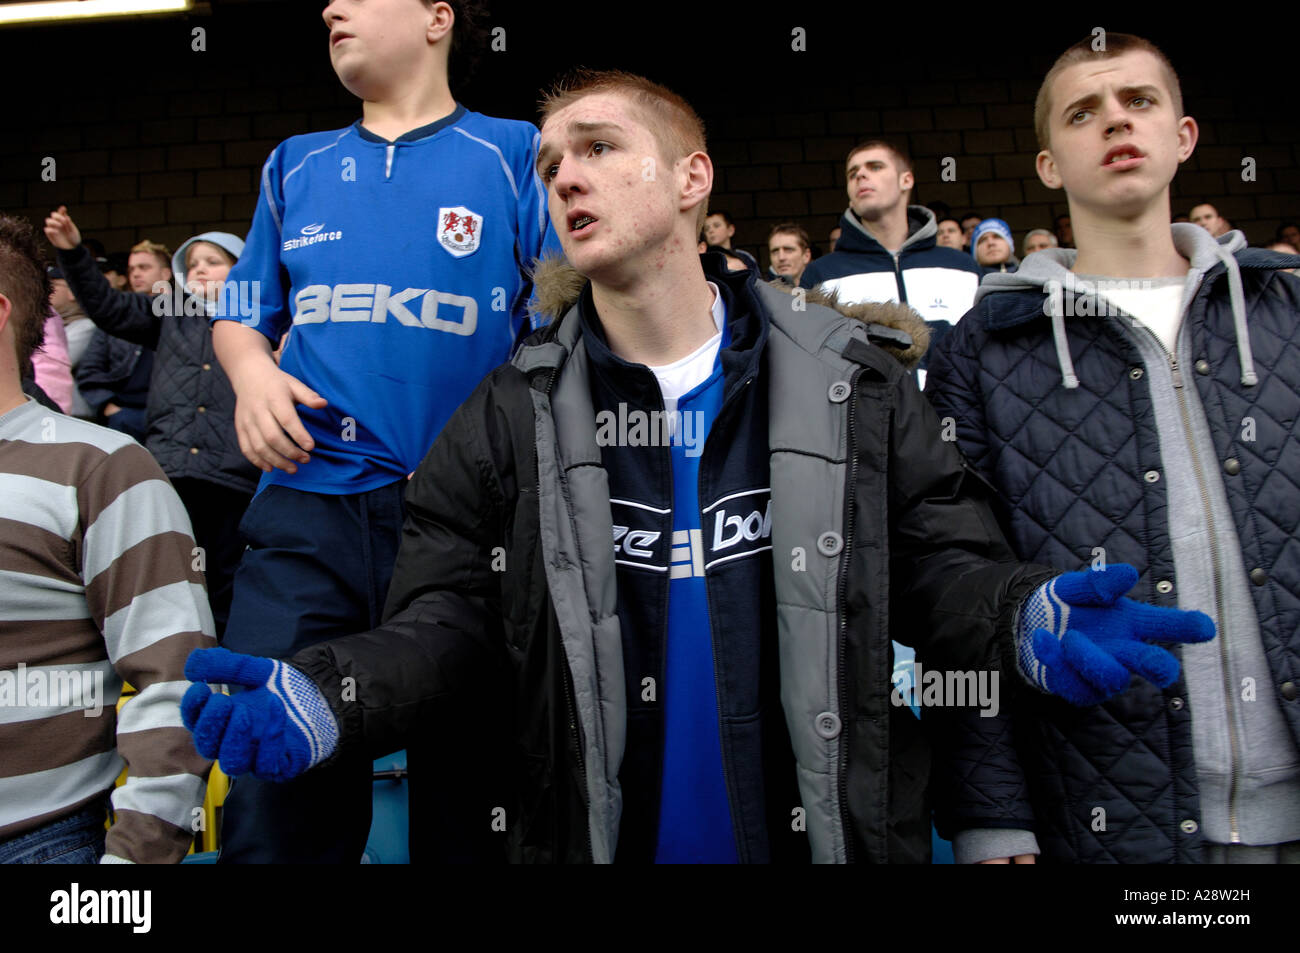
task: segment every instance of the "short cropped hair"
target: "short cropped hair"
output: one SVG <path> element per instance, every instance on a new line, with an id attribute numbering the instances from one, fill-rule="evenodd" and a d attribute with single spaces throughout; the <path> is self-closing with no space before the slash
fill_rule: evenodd
<path id="1" fill-rule="evenodd" d="M 1120 33 L 1106 33 L 1104 37 L 1104 49 L 1093 50 L 1094 37 L 1090 36 L 1074 44 L 1059 56 L 1046 75 L 1037 93 L 1034 111 L 1034 126 L 1040 150 L 1049 149 L 1050 143 L 1051 86 L 1056 79 L 1066 68 L 1082 63 L 1107 60 L 1132 52 L 1148 52 L 1156 58 L 1160 65 L 1171 96 L 1176 115 L 1181 118 L 1183 114 L 1183 103 L 1179 79 L 1166 55 L 1150 41 L 1133 35 Z"/>
<path id="2" fill-rule="evenodd" d="M 734 227 L 735 223 L 728 211 L 721 209 L 713 208 L 708 211 L 707 216 L 711 217 L 716 215 L 722 217 L 727 225 Z"/>
<path id="3" fill-rule="evenodd" d="M 845 160 L 846 172 L 850 161 L 854 155 L 867 149 L 878 148 L 886 150 L 891 153 L 900 172 L 913 172 L 913 164 L 907 151 L 895 142 L 887 139 L 877 138 L 863 141 L 854 146 L 847 154 Z"/>
<path id="4" fill-rule="evenodd" d="M 797 224 L 788 222 L 779 224 L 773 227 L 769 233 L 768 238 L 769 244 L 772 237 L 778 234 L 790 234 L 794 236 L 801 246 L 803 250 L 810 250 L 811 244 L 809 236 L 805 229 Z"/>
<path id="5" fill-rule="evenodd" d="M 540 104 L 542 126 L 558 111 L 587 96 L 602 93 L 619 93 L 624 95 L 647 114 L 650 121 L 648 125 L 660 146 L 665 158 L 674 162 L 697 151 L 707 152 L 704 124 L 695 111 L 683 98 L 665 87 L 641 76 L 618 70 L 602 71 L 580 70 L 558 84 L 544 96 Z"/>
<path id="6" fill-rule="evenodd" d="M 10 324 L 14 329 L 15 349 L 18 367 L 24 369 L 29 367 L 32 353 L 42 345 L 51 289 L 50 281 L 33 226 L 27 220 L 0 214 L 0 292 L 11 301 Z"/>
<path id="7" fill-rule="evenodd" d="M 664 158 L 673 163 L 696 152 L 708 152 L 704 122 L 686 100 L 666 87 L 638 75 L 618 70 L 596 71 L 579 69 L 545 93 L 540 103 L 541 127 L 557 112 L 589 95 L 605 93 L 619 93 L 628 98 L 648 119 L 647 125 L 659 146 Z M 699 205 L 698 224 L 701 228 L 709 212 L 707 199 Z"/>
<path id="8" fill-rule="evenodd" d="M 170 268 L 172 259 L 172 253 L 166 246 L 146 239 L 139 242 L 130 249 L 131 254 L 142 252 L 153 254 L 157 257 L 163 267 Z"/>

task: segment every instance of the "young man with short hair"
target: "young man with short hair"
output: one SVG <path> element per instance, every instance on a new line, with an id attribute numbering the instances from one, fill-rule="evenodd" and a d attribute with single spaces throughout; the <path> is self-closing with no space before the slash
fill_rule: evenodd
<path id="1" fill-rule="evenodd" d="M 777 280 L 796 287 L 802 273 L 811 260 L 810 240 L 806 231 L 799 225 L 792 223 L 780 223 L 769 232 L 768 246 L 770 261 L 770 270 Z"/>
<path id="2" fill-rule="evenodd" d="M 956 218 L 946 218 L 938 221 L 936 227 L 936 245 L 959 251 L 963 250 L 965 238 L 961 224 Z"/>
<path id="3" fill-rule="evenodd" d="M 202 575 L 194 565 L 194 542 L 184 507 L 152 457 L 130 437 L 51 411 L 22 394 L 19 369 L 41 345 L 50 285 L 30 223 L 0 214 L 0 526 L 0 752 L 0 863 L 179 863 L 193 842 L 192 820 L 203 801 L 210 762 L 201 757 L 176 717 L 183 686 L 183 658 L 192 650 L 216 645 Z M 138 693 L 114 714 L 124 680 Z M 116 821 L 104 835 L 109 796 Z M 114 787 L 125 766 L 126 783 Z"/>
<path id="4" fill-rule="evenodd" d="M 452 412 L 485 374 L 508 357 L 527 320 L 528 268 L 541 251 L 546 225 L 544 194 L 534 171 L 537 131 L 531 123 L 491 118 L 468 110 L 453 97 L 450 76 L 464 82 L 467 62 L 485 46 L 484 12 L 478 3 L 425 0 L 335 0 L 323 8 L 332 65 L 343 84 L 363 101 L 363 117 L 348 128 L 290 138 L 275 148 L 263 169 L 259 201 L 243 254 L 231 270 L 212 337 L 238 399 L 234 418 L 241 450 L 265 475 L 240 527 L 249 544 L 236 575 L 225 646 L 254 654 L 283 657 L 332 636 L 378 625 L 400 538 L 407 481 Z M 370 763 L 354 763 L 282 788 L 250 778 L 237 781 L 225 806 L 221 861 L 360 861 L 368 831 L 372 785 Z M 434 769 L 426 753 L 409 753 L 413 785 Z M 427 843 L 417 829 L 434 821 L 428 814 L 412 818 L 413 842 Z M 278 366 L 271 352 L 291 329 Z"/>
<path id="5" fill-rule="evenodd" d="M 1207 230 L 1211 236 L 1217 239 L 1231 230 L 1229 223 L 1221 216 L 1213 205 L 1208 203 L 1203 203 L 1193 207 L 1190 212 L 1190 221 L 1195 224 Z"/>
<path id="6" fill-rule="evenodd" d="M 131 291 L 136 293 L 155 294 L 166 293 L 167 288 L 159 286 L 170 282 L 172 278 L 171 264 L 172 253 L 166 246 L 146 239 L 133 246 L 128 257 L 128 279 Z"/>
<path id="7" fill-rule="evenodd" d="M 758 264 L 752 255 L 742 249 L 733 248 L 732 242 L 735 232 L 735 223 L 726 210 L 714 209 L 709 211 L 704 223 L 704 237 L 709 246 L 723 251 L 744 261 L 747 266 L 758 272 Z"/>
<path id="8" fill-rule="evenodd" d="M 811 263 L 800 278 L 801 287 L 819 289 L 848 304 L 868 301 L 904 303 L 918 311 L 930 327 L 932 341 L 937 341 L 971 306 L 981 271 L 969 255 L 937 245 L 935 215 L 926 207 L 908 204 L 915 182 L 911 161 L 898 145 L 878 138 L 857 144 L 847 155 L 846 166 L 849 204 L 840 221 L 843 232 L 834 252 Z"/>
<path id="9" fill-rule="evenodd" d="M 678 95 L 639 76 L 588 74 L 547 98 L 538 163 L 567 262 L 538 275 L 539 305 L 556 319 L 485 380 L 451 420 L 412 479 L 404 538 L 383 627 L 305 649 L 283 664 L 217 650 L 191 655 L 184 716 L 201 750 L 220 750 L 226 770 L 284 779 L 353 751 L 369 758 L 419 735 L 450 732 L 502 719 L 510 739 L 500 747 L 504 780 L 465 825 L 500 824 L 499 845 L 515 861 L 925 861 L 931 832 L 925 795 L 927 752 L 910 709 L 890 702 L 889 633 L 914 641 L 930 666 L 1011 677 L 1014 615 L 1056 585 L 1086 585 L 1096 606 L 1105 572 L 1065 577 L 1008 562 L 990 513 L 969 491 L 961 461 L 896 356 L 914 360 L 925 327 L 906 307 L 861 304 L 850 318 L 696 253 L 696 237 L 714 175 L 699 117 Z M 1058 640 L 1044 630 L 1043 676 L 1061 691 L 1111 691 L 1128 682 L 1128 669 L 1080 631 Z M 1133 619 L 1127 605 L 1083 611 L 1087 630 L 1099 619 Z M 237 697 L 211 694 L 206 681 L 234 681 L 255 689 Z M 1200 629 L 1209 621 L 1163 611 L 1160 624 Z M 451 784 L 464 766 L 448 762 L 442 772 Z"/>
<path id="10" fill-rule="evenodd" d="M 1007 738 L 1001 757 L 957 749 L 954 775 L 968 779 L 953 797 L 958 854 L 973 860 L 991 830 L 1032 830 L 1044 859 L 1059 862 L 1300 862 L 1300 542 L 1295 487 L 1300 484 L 1300 282 L 1282 271 L 1300 259 L 1247 248 L 1239 232 L 1215 240 L 1200 225 L 1170 224 L 1170 182 L 1197 145 L 1197 123 L 1183 113 L 1178 79 L 1166 57 L 1147 40 L 1110 32 L 1104 53 L 1084 39 L 1061 55 L 1041 85 L 1035 109 L 1038 175 L 1048 188 L 1065 189 L 1077 250 L 1046 249 L 1026 258 L 1017 274 L 985 277 L 975 308 L 933 354 L 927 393 L 975 470 L 999 492 L 999 514 L 1018 556 L 1065 570 L 1123 560 L 1141 572 L 1134 598 L 1207 613 L 1222 634 L 1215 642 L 1181 648 L 1182 675 L 1162 690 L 1144 682 L 1094 708 L 1067 708 L 1047 696 L 1023 696 L 977 734 Z"/>

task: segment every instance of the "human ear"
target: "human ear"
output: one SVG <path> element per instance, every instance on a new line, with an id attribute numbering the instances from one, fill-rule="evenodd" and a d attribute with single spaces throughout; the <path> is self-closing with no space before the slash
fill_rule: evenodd
<path id="1" fill-rule="evenodd" d="M 1036 158 L 1036 170 L 1041 182 L 1049 189 L 1062 189 L 1063 183 L 1050 150 L 1045 149 L 1039 152 Z"/>

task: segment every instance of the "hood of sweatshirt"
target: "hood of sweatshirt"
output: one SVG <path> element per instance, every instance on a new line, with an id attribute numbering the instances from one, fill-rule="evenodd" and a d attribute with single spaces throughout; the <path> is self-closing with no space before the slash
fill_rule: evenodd
<path id="1" fill-rule="evenodd" d="M 1064 387 L 1071 389 L 1079 386 L 1068 347 L 1064 296 L 1097 298 L 1096 284 L 1071 272 L 1078 254 L 1076 249 L 1048 248 L 1025 258 L 1015 273 L 991 273 L 984 278 L 976 292 L 975 307 L 992 294 L 1040 290 L 1045 296 L 1043 312 L 1051 318 L 1053 336 Z M 1182 302 L 1184 314 L 1204 275 L 1221 263 L 1227 274 L 1243 385 L 1252 386 L 1258 383 L 1246 323 L 1245 304 L 1239 267 L 1235 254 L 1246 248 L 1246 240 L 1239 230 L 1230 231 L 1216 240 L 1202 227 L 1188 223 L 1174 223 L 1171 228 L 1175 249 L 1190 262 Z M 1017 320 L 999 322 L 986 314 L 985 319 L 989 328 L 1011 326 L 1032 316 L 1027 314 Z M 1087 317 L 1071 317 L 1072 321 L 1092 319 Z"/>
<path id="2" fill-rule="evenodd" d="M 199 242 L 206 242 L 221 248 L 237 261 L 244 251 L 244 240 L 238 236 L 227 232 L 211 231 L 193 236 L 181 245 L 173 255 L 172 268 L 176 287 L 183 289 L 189 294 L 186 284 L 186 261 L 190 247 Z M 208 316 L 213 316 L 216 312 L 217 301 L 204 300 L 203 305 Z"/>
<path id="3" fill-rule="evenodd" d="M 887 255 L 892 254 L 880 244 L 849 207 L 841 216 L 841 235 L 836 244 L 835 252 L 845 252 Z M 907 209 L 908 235 L 898 250 L 900 254 L 905 250 L 917 250 L 934 246 L 937 233 L 937 225 L 934 214 L 931 210 L 923 206 L 909 205 Z"/>
<path id="4" fill-rule="evenodd" d="M 772 281 L 769 285 L 789 294 L 804 294 L 806 301 L 831 308 L 868 326 L 870 340 L 892 355 L 909 370 L 918 364 L 928 347 L 931 331 L 922 317 L 908 305 L 891 302 L 865 302 L 846 304 L 839 302 L 834 294 L 798 289 L 786 283 Z M 553 321 L 560 320 L 582 296 L 588 282 L 561 256 L 550 256 L 539 260 L 534 272 L 534 298 L 529 310 L 534 314 L 547 316 Z M 908 340 L 895 334 L 873 332 L 873 327 L 902 332 Z M 706 275 L 716 281 L 717 277 L 706 268 Z M 731 276 L 743 276 L 740 271 Z"/>

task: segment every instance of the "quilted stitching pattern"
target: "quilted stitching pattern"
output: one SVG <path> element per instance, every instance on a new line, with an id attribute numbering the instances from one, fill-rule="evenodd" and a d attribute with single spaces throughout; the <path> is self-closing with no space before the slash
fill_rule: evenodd
<path id="1" fill-rule="evenodd" d="M 958 326 L 932 363 L 930 394 L 940 414 L 956 419 L 959 445 L 972 464 L 998 488 L 1007 534 L 1019 557 L 1070 571 L 1088 566 L 1095 547 L 1104 547 L 1106 560 L 1131 562 L 1142 575 L 1133 597 L 1173 605 L 1154 591 L 1153 581 L 1173 571 L 1162 480 L 1146 481 L 1146 471 L 1160 471 L 1159 451 L 1145 378 L 1133 379 L 1129 371 L 1142 362 L 1113 319 L 1073 319 L 1066 326 L 1080 387 L 1066 391 L 1045 318 L 997 332 L 984 329 L 989 304 L 1041 314 L 1041 294 L 993 295 Z M 1261 384 L 1243 388 L 1226 281 L 1205 281 L 1189 317 L 1194 353 L 1210 363 L 1209 375 L 1186 369 L 1207 409 L 1219 459 L 1237 458 L 1241 474 L 1224 478 L 1248 568 L 1261 567 L 1270 575 L 1267 586 L 1253 586 L 1267 657 L 1276 682 L 1300 679 L 1300 299 L 1300 282 L 1287 275 L 1243 268 L 1252 347 Z M 1137 678 L 1126 693 L 1102 705 L 1078 710 L 1045 695 L 1025 699 L 1014 720 L 1015 744 L 1030 790 L 1044 859 L 1089 862 L 1185 862 L 1199 859 L 1199 836 L 1181 833 L 1179 821 L 1199 816 L 1188 713 L 1174 719 L 1160 690 Z M 1000 717 L 981 727 L 955 753 L 954 799 L 962 812 L 996 822 L 1006 802 L 1025 796 L 1003 759 L 1010 719 Z M 1300 705 L 1282 703 L 1293 729 L 1300 738 Z M 1094 808 L 1105 809 L 1106 831 L 1094 830 Z M 1253 419 L 1253 440 L 1243 439 L 1243 421 Z M 1167 695 L 1186 694 L 1181 680 Z"/>
<path id="2" fill-rule="evenodd" d="M 163 317 L 150 387 L 149 404 L 150 433 L 146 445 L 170 478 L 194 477 L 252 494 L 260 473 L 240 452 L 234 424 L 235 394 L 214 353 L 208 319 L 197 314 Z"/>

